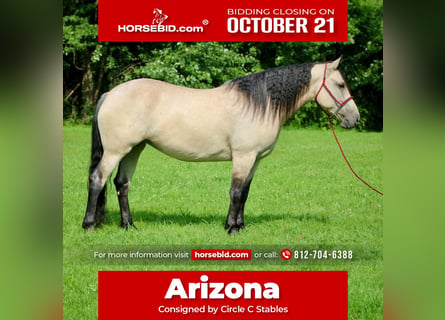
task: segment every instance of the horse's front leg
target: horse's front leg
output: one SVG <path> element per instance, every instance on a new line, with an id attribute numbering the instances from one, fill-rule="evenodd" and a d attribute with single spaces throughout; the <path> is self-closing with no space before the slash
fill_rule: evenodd
<path id="1" fill-rule="evenodd" d="M 244 209 L 246 200 L 247 200 L 251 182 L 258 163 L 256 157 L 256 153 L 252 155 L 248 155 L 238 156 L 233 158 L 233 172 L 230 193 L 230 204 L 225 226 L 225 228 L 229 234 L 236 234 L 239 230 L 244 228 Z"/>
<path id="2" fill-rule="evenodd" d="M 230 205 L 228 215 L 226 220 L 225 229 L 231 234 L 236 234 L 239 230 L 244 228 L 244 209 L 245 203 L 247 199 L 251 181 L 243 181 L 233 177 L 230 192 Z"/>

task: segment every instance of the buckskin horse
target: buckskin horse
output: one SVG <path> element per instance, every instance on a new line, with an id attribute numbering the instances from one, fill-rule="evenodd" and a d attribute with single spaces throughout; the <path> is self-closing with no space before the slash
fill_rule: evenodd
<path id="1" fill-rule="evenodd" d="M 359 121 L 359 112 L 339 67 L 341 57 L 334 61 L 322 63 L 310 63 L 280 67 L 234 79 L 212 89 L 195 89 L 183 87 L 152 79 L 136 79 L 120 84 L 100 97 L 92 125 L 92 141 L 91 164 L 89 170 L 89 192 L 85 217 L 82 225 L 84 229 L 93 229 L 95 225 L 102 223 L 105 217 L 105 193 L 106 181 L 115 167 L 120 164 L 114 181 L 120 206 L 121 226 L 125 228 L 133 225 L 128 199 L 129 186 L 140 154 L 147 144 L 172 157 L 186 161 L 232 161 L 233 166 L 230 193 L 230 203 L 225 228 L 230 235 L 244 228 L 244 209 L 252 179 L 261 159 L 273 152 L 282 124 L 297 112 L 302 105 L 315 100 L 325 111 L 338 118 L 342 127 L 353 128 Z"/>

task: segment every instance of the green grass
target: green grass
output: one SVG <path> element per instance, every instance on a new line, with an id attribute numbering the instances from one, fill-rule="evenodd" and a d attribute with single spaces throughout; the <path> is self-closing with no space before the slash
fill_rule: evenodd
<path id="1" fill-rule="evenodd" d="M 330 131 L 305 129 L 284 129 L 272 154 L 261 162 L 253 181 L 245 212 L 246 229 L 237 236 L 229 237 L 223 228 L 228 208 L 231 162 L 187 163 L 172 159 L 149 147 L 142 154 L 132 184 L 129 197 L 134 222 L 138 229 L 123 230 L 119 227 L 120 217 L 113 184 L 109 184 L 107 222 L 93 232 L 84 232 L 81 227 L 87 198 L 87 169 L 89 165 L 90 129 L 80 127 L 65 127 L 64 135 L 64 319 L 97 319 L 97 270 L 294 270 L 349 270 L 349 319 L 382 319 L 383 271 L 383 218 L 382 197 L 365 186 L 353 176 L 342 158 Z M 210 264 L 114 265 L 84 262 L 84 256 L 110 245 L 125 246 L 145 245 L 156 246 L 183 245 L 199 247 L 212 246 L 223 247 L 238 246 L 244 248 L 266 245 L 279 246 L 314 246 L 321 244 L 331 246 L 340 245 L 353 248 L 362 254 L 362 258 L 348 263 L 282 264 Z M 347 156 L 357 174 L 382 191 L 383 134 L 379 133 L 360 133 L 353 131 L 339 130 L 338 135 Z"/>

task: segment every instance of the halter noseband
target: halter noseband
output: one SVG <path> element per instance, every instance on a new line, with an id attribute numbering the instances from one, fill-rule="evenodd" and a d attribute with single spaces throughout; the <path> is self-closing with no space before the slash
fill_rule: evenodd
<path id="1" fill-rule="evenodd" d="M 343 106 L 347 104 L 347 102 L 348 102 L 353 99 L 353 96 L 348 97 L 347 99 L 342 102 L 339 101 L 329 89 L 326 84 L 327 63 L 328 62 L 325 62 L 325 66 L 323 80 L 322 84 L 315 97 L 315 100 L 317 104 L 322 110 L 329 118 L 330 119 L 335 116 L 336 116 Z M 321 106 L 318 101 L 318 96 L 324 86 L 325 90 L 326 89 L 329 94 L 337 104 L 339 106 L 337 110 L 331 115 L 329 115 L 327 111 L 323 108 Z"/>

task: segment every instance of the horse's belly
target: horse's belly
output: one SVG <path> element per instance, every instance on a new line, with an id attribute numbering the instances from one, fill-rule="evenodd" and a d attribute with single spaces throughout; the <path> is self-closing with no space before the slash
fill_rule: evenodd
<path id="1" fill-rule="evenodd" d="M 200 148 L 182 147 L 172 144 L 161 143 L 157 143 L 152 141 L 148 141 L 148 143 L 160 151 L 167 155 L 183 161 L 191 161 L 195 162 L 202 161 L 226 161 L 231 160 L 231 154 L 230 150 L 223 148 L 219 149 L 215 148 Z"/>
<path id="2" fill-rule="evenodd" d="M 226 139 L 209 134 L 192 134 L 184 132 L 178 132 L 174 129 L 171 129 L 159 135 L 154 135 L 146 140 L 148 143 L 157 149 L 166 154 L 177 159 L 187 161 L 222 161 L 231 160 L 231 150 L 229 145 L 224 140 Z"/>

